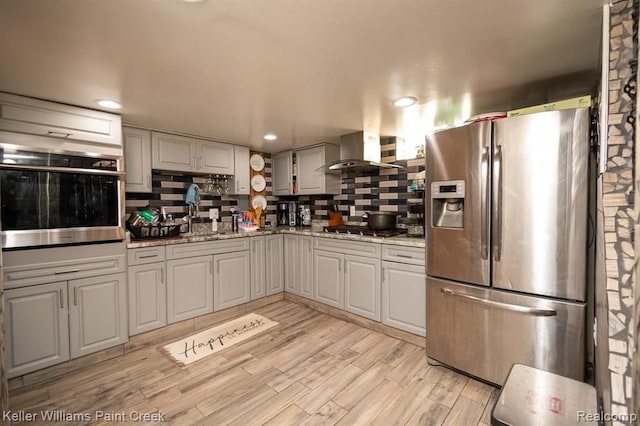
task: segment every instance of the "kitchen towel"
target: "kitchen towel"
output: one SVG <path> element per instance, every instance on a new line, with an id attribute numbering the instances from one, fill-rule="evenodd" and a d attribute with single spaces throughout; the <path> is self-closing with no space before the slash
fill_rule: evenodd
<path id="1" fill-rule="evenodd" d="M 199 196 L 199 187 L 195 184 L 191 184 L 189 188 L 188 189 L 185 199 L 185 203 L 193 205 L 196 204 Z"/>
<path id="2" fill-rule="evenodd" d="M 229 321 L 219 325 L 165 346 L 159 349 L 177 363 L 184 366 L 217 352 L 248 339 L 253 336 L 278 325 L 278 323 L 258 314 L 250 313 L 234 320 Z"/>

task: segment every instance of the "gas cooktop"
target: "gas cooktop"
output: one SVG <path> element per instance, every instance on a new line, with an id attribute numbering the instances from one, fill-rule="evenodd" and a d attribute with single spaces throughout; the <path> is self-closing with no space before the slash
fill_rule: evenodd
<path id="1" fill-rule="evenodd" d="M 402 228 L 397 228 L 386 230 L 377 230 L 371 229 L 365 226 L 353 225 L 341 225 L 337 226 L 327 226 L 323 228 L 324 232 L 331 233 L 351 234 L 358 235 L 380 237 L 388 237 L 406 234 L 407 230 Z"/>

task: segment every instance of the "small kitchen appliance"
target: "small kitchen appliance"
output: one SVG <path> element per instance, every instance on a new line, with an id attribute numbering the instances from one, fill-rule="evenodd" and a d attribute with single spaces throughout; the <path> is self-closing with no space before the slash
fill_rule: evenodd
<path id="1" fill-rule="evenodd" d="M 289 221 L 288 210 L 288 202 L 278 202 L 277 205 L 277 225 L 280 226 L 284 226 L 288 225 Z"/>
<path id="2" fill-rule="evenodd" d="M 294 201 L 290 201 L 288 204 L 288 225 L 291 226 L 295 226 L 299 225 L 300 218 L 297 209 L 297 203 Z"/>

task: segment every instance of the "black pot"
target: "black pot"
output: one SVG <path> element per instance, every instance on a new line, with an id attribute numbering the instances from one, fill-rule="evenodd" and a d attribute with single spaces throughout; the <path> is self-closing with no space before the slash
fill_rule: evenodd
<path id="1" fill-rule="evenodd" d="M 391 212 L 367 212 L 367 223 L 369 228 L 375 230 L 387 230 L 396 228 L 397 220 L 397 213 Z"/>

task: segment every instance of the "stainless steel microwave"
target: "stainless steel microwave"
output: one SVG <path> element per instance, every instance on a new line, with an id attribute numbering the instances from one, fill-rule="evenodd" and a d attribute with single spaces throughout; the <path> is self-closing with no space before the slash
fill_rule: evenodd
<path id="1" fill-rule="evenodd" d="M 6 249 L 14 248 L 123 240 L 125 235 L 122 220 L 124 208 L 124 176 L 122 158 L 88 153 L 41 151 L 0 144 L 0 197 L 2 228 L 2 247 Z"/>

